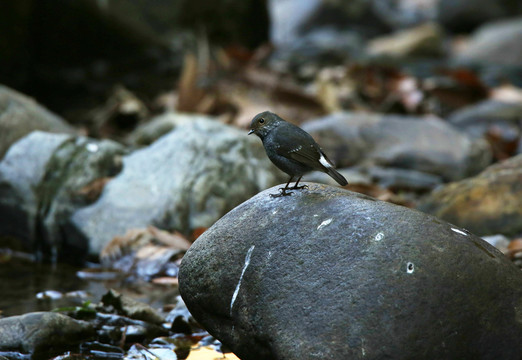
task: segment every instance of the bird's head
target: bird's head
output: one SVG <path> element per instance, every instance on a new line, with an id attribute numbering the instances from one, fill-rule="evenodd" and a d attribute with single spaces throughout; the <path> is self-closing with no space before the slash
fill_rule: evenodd
<path id="1" fill-rule="evenodd" d="M 268 111 L 266 111 L 256 115 L 252 120 L 248 134 L 255 134 L 262 139 L 274 128 L 278 126 L 283 120 L 275 114 Z"/>

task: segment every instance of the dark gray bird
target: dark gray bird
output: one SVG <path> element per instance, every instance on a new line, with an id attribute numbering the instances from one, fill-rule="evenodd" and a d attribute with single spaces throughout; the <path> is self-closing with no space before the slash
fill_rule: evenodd
<path id="1" fill-rule="evenodd" d="M 311 136 L 299 127 L 287 122 L 274 113 L 266 111 L 255 116 L 251 122 L 249 134 L 256 134 L 262 141 L 266 152 L 270 160 L 280 169 L 291 176 L 285 187 L 280 189 L 281 193 L 273 196 L 285 196 L 293 193 L 286 190 L 302 189 L 306 186 L 298 186 L 299 181 L 305 173 L 315 170 L 322 171 L 326 173 L 342 186 L 347 185 L 347 181 L 340 173 L 336 171 L 332 163 Z M 297 176 L 297 181 L 293 187 L 289 188 L 289 183 Z"/>

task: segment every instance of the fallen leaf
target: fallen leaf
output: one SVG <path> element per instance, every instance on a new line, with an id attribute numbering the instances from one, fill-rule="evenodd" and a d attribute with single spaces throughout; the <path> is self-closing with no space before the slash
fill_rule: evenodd
<path id="1" fill-rule="evenodd" d="M 513 259 L 522 257 L 522 238 L 518 238 L 513 240 L 512 240 L 507 247 L 508 251 L 506 255 L 511 258 Z"/>
<path id="2" fill-rule="evenodd" d="M 167 285 L 178 285 L 179 282 L 177 277 L 159 277 L 152 279 L 152 283 L 156 284 Z"/>
<path id="3" fill-rule="evenodd" d="M 153 226 L 149 226 L 147 229 L 155 238 L 163 244 L 169 247 L 172 247 L 177 249 L 186 250 L 193 244 L 180 233 L 178 232 L 171 233 L 164 230 L 159 229 Z"/>
<path id="4" fill-rule="evenodd" d="M 193 112 L 197 106 L 205 96 L 205 92 L 202 88 L 198 86 L 198 80 L 200 76 L 198 73 L 198 61 L 195 54 L 188 52 L 185 55 L 180 79 L 178 89 L 177 110 L 181 112 Z"/>
<path id="5" fill-rule="evenodd" d="M 231 353 L 227 353 L 225 358 L 222 353 L 216 351 L 206 347 L 196 348 L 191 350 L 189 355 L 186 360 L 240 360 L 235 354 Z"/>
<path id="6" fill-rule="evenodd" d="M 515 134 L 507 134 L 502 128 L 495 126 L 491 126 L 487 131 L 485 135 L 486 139 L 489 143 L 493 152 L 493 156 L 495 160 L 501 161 L 511 157 L 516 154 L 518 148 L 519 142 L 519 138 L 517 133 L 517 136 L 512 136 Z"/>
<path id="7" fill-rule="evenodd" d="M 192 241 L 194 241 L 205 232 L 208 228 L 204 227 L 198 227 L 200 228 L 196 228 L 192 233 L 191 237 Z"/>

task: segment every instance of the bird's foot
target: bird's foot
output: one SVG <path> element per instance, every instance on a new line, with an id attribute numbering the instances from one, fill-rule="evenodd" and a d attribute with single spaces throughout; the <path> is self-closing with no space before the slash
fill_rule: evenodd
<path id="1" fill-rule="evenodd" d="M 295 185 L 292 187 L 288 189 L 297 190 L 304 189 L 308 189 L 308 185 L 304 185 L 298 186 Z"/>
<path id="2" fill-rule="evenodd" d="M 278 194 L 270 194 L 270 196 L 274 198 L 279 197 L 288 196 L 294 193 L 290 191 L 287 191 L 287 188 L 281 188 L 279 189 L 280 193 Z"/>

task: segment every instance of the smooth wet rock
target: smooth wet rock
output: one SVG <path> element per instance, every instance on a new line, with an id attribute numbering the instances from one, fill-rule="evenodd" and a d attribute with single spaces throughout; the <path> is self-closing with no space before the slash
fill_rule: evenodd
<path id="1" fill-rule="evenodd" d="M 491 142 L 495 155 L 502 159 L 517 153 L 522 153 L 522 104 L 517 102 L 504 102 L 493 100 L 486 100 L 476 104 L 468 106 L 454 112 L 448 117 L 448 121 L 461 130 L 473 138 L 480 138 L 485 137 Z"/>
<path id="2" fill-rule="evenodd" d="M 70 262 L 81 262 L 87 254 L 89 245 L 88 240 L 70 229 L 69 218 L 73 211 L 94 201 L 97 195 L 86 190 L 90 187 L 96 188 L 96 182 L 115 175 L 121 168 L 121 157 L 126 150 L 120 145 L 110 140 L 97 140 L 63 134 L 55 134 L 36 131 L 23 138 L 13 145 L 0 163 L 0 236 L 14 238 L 18 240 L 24 250 L 34 252 L 46 259 L 51 260 L 61 259 Z"/>
<path id="3" fill-rule="evenodd" d="M 123 295 L 112 289 L 111 288 L 102 298 L 103 306 L 111 306 L 121 314 L 126 316 L 132 319 L 141 320 L 145 322 L 159 325 L 166 321 L 159 313 L 149 305 L 138 301 L 130 297 Z"/>
<path id="4" fill-rule="evenodd" d="M 43 107 L 32 99 L 16 91 L 5 86 L 0 85 L 0 160 L 12 144 L 33 131 L 38 130 L 55 133 L 75 134 L 75 130 L 61 118 Z"/>
<path id="5" fill-rule="evenodd" d="M 486 100 L 479 103 L 468 106 L 458 110 L 453 113 L 448 117 L 448 121 L 458 128 L 465 131 L 469 135 L 475 138 L 484 136 L 491 129 L 496 128 L 507 134 L 512 134 L 517 137 L 522 131 L 522 104 L 515 102 L 503 102 L 495 100 Z"/>
<path id="6" fill-rule="evenodd" d="M 97 255 L 105 245 L 116 236 L 124 235 L 129 229 L 142 228 L 152 225 L 162 229 L 179 231 L 187 234 L 200 227 L 208 227 L 235 206 L 260 191 L 284 180 L 285 176 L 270 163 L 259 140 L 247 136 L 245 132 L 222 124 L 215 120 L 196 118 L 181 120 L 173 131 L 165 135 L 146 148 L 138 150 L 123 158 L 123 171 L 105 187 L 101 197 L 93 204 L 77 211 L 72 218 L 76 229 L 90 240 L 90 252 Z"/>
<path id="7" fill-rule="evenodd" d="M 181 124 L 197 121 L 205 121 L 211 119 L 207 116 L 194 114 L 168 112 L 155 117 L 146 123 L 139 126 L 127 137 L 127 141 L 130 145 L 139 146 L 146 146 L 151 144 L 162 136 L 167 134 Z M 219 121 L 216 118 L 215 121 Z"/>
<path id="8" fill-rule="evenodd" d="M 416 191 L 421 192 L 430 190 L 443 183 L 442 177 L 418 171 L 398 168 L 389 168 L 376 166 L 372 166 L 366 169 L 367 174 L 371 177 L 374 182 L 385 188 L 396 190 Z"/>
<path id="9" fill-rule="evenodd" d="M 279 191 L 277 187 L 266 190 L 232 210 L 197 239 L 182 261 L 179 278 L 181 295 L 193 316 L 212 334 L 233 350 L 242 359 L 282 359 L 289 360 L 366 358 L 371 359 L 519 359 L 522 354 L 522 274 L 502 253 L 481 239 L 460 228 L 426 214 L 338 188 L 308 183 L 309 188 L 280 199 L 269 196 Z"/>
<path id="10" fill-rule="evenodd" d="M 499 21 L 485 24 L 476 31 L 471 38 L 470 42 L 462 52 L 458 54 L 457 59 L 463 61 L 468 61 L 509 66 L 519 66 L 522 62 L 522 42 L 519 41 L 522 36 L 522 17 L 512 19 Z"/>
<path id="11" fill-rule="evenodd" d="M 479 235 L 492 235 L 496 234 L 515 235 L 522 233 L 522 154 L 502 162 L 491 166 L 477 176 L 448 184 L 434 192 L 420 203 L 418 209 L 433 214 L 445 220 L 463 227 Z"/>
<path id="12" fill-rule="evenodd" d="M 0 351 L 19 351 L 23 353 L 30 353 L 34 355 L 43 356 L 43 354 L 54 355 L 70 349 L 81 342 L 89 341 L 95 334 L 93 326 L 86 322 L 74 319 L 62 314 L 51 312 L 35 312 L 18 316 L 14 316 L 0 319 Z"/>
<path id="13" fill-rule="evenodd" d="M 311 134 L 323 148 L 333 162 L 339 167 L 351 166 L 361 164 L 371 164 L 386 167 L 413 170 L 438 176 L 445 180 L 455 180 L 477 173 L 491 163 L 491 152 L 487 143 L 483 140 L 474 140 L 459 131 L 446 122 L 434 117 L 423 118 L 399 116 L 365 114 L 342 112 L 314 120 L 303 124 L 303 128 Z"/>

